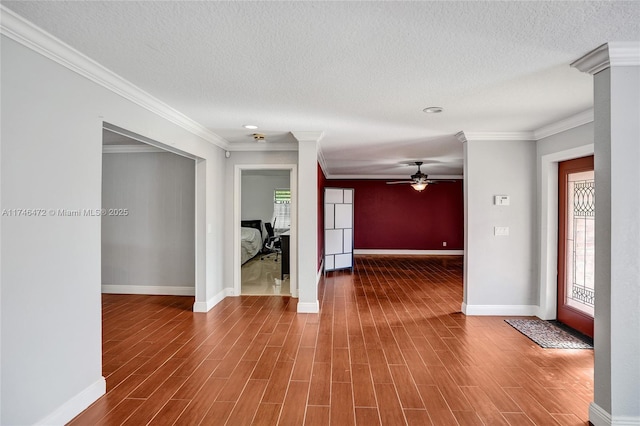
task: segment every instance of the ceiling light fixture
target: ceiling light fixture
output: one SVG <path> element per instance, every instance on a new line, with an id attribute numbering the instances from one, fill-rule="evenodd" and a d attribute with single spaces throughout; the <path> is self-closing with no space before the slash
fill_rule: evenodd
<path id="1" fill-rule="evenodd" d="M 413 189 L 414 189 L 419 192 L 423 191 L 427 186 L 429 184 L 425 183 L 415 183 L 411 185 Z"/>
<path id="2" fill-rule="evenodd" d="M 249 124 L 245 124 L 247 125 L 243 125 L 244 128 L 253 130 L 258 128 L 258 126 Z"/>
<path id="3" fill-rule="evenodd" d="M 438 107 L 434 106 L 432 107 L 428 107 L 423 109 L 423 112 L 428 113 L 439 113 L 443 112 L 443 108 L 442 107 Z"/>

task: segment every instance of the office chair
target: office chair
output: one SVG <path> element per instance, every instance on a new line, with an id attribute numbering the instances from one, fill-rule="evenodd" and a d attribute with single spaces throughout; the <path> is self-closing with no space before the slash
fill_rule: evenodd
<path id="1" fill-rule="evenodd" d="M 275 235 L 274 229 L 271 223 L 266 222 L 264 225 L 268 235 L 268 237 L 264 244 L 262 260 L 266 258 L 275 253 L 276 255 L 275 261 L 277 262 L 279 254 L 281 253 L 281 245 L 280 238 Z"/>

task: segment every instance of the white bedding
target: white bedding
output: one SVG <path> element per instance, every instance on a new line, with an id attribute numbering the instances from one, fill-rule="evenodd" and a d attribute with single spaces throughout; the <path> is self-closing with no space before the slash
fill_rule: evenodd
<path id="1" fill-rule="evenodd" d="M 259 230 L 254 228 L 242 227 L 241 230 L 241 260 L 242 264 L 252 258 L 260 251 L 262 247 L 262 243 L 261 234 Z"/>

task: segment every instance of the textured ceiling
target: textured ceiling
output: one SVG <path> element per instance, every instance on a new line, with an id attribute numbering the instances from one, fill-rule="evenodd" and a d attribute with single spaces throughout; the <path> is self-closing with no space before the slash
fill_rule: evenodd
<path id="1" fill-rule="evenodd" d="M 592 77 L 569 67 L 569 63 L 607 41 L 640 41 L 640 3 L 611 1 L 477 2 L 247 2 L 53 1 L 2 1 L 4 5 L 234 144 L 252 142 L 251 132 L 242 128 L 242 124 L 256 124 L 269 142 L 295 143 L 290 131 L 325 131 L 321 144 L 330 175 L 387 175 L 412 173 L 414 168 L 400 164 L 415 159 L 428 160 L 422 170 L 437 175 L 462 174 L 462 146 L 454 135 L 458 132 L 529 132 L 592 108 Z M 446 111 L 440 114 L 424 114 L 422 108 L 441 105 Z"/>

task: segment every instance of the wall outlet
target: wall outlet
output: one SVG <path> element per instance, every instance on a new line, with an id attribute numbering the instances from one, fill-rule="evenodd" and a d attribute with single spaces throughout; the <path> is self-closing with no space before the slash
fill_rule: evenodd
<path id="1" fill-rule="evenodd" d="M 442 241 L 442 246 L 445 247 L 447 246 L 447 242 L 445 240 L 443 243 Z"/>

